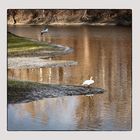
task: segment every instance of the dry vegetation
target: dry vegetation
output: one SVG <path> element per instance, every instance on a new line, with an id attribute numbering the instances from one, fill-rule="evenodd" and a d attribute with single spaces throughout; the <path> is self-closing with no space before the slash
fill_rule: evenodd
<path id="1" fill-rule="evenodd" d="M 106 24 L 125 25 L 131 25 L 132 23 L 132 11 L 129 9 L 99 9 L 89 10 L 91 9 L 85 10 L 81 10 L 77 9 L 73 10 L 64 10 L 66 9 L 60 10 L 55 10 L 51 9 L 47 10 L 41 9 L 42 10 L 28 9 L 21 9 L 23 10 L 17 9 L 9 9 L 7 12 L 8 20 L 8 24 L 48 24 L 57 23 L 55 24 L 64 23 L 80 23 L 99 24 L 103 23 Z"/>

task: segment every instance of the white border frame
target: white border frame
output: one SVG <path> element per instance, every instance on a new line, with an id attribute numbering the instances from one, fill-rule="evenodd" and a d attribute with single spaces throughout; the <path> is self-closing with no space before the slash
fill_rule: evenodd
<path id="1" fill-rule="evenodd" d="M 34 140 L 38 139 L 42 140 L 49 139 L 59 139 L 63 140 L 70 139 L 98 139 L 98 140 L 105 139 L 112 140 L 125 139 L 129 140 L 134 139 L 139 139 L 140 133 L 140 126 L 139 122 L 140 116 L 139 106 L 140 100 L 140 94 L 139 83 L 140 85 L 139 77 L 140 67 L 139 63 L 140 57 L 140 45 L 139 41 L 140 35 L 140 20 L 139 16 L 140 10 L 139 5 L 139 1 L 125 0 L 69 0 L 30 0 L 26 1 L 16 0 L 6 0 L 4 1 L 0 1 L 0 18 L 1 20 L 0 25 L 1 29 L 0 30 L 0 69 L 1 67 L 0 76 L 0 103 L 0 138 L 8 140 L 23 140 L 27 139 Z M 133 65 L 132 74 L 132 97 L 133 95 L 132 102 L 132 131 L 86 131 L 71 131 L 66 132 L 61 131 L 57 131 L 53 132 L 47 131 L 42 132 L 34 131 L 24 131 L 16 132 L 7 131 L 7 10 L 8 8 L 23 9 L 21 8 L 28 9 L 43 9 L 41 8 L 48 9 L 75 9 L 132 9 L 133 17 L 132 50 L 132 67 Z"/>

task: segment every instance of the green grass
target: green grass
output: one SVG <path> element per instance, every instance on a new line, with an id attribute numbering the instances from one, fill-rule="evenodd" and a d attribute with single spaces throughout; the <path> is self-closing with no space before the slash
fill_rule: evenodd
<path id="1" fill-rule="evenodd" d="M 14 89 L 9 92 L 16 92 L 14 91 L 20 92 L 22 92 L 25 91 L 23 92 L 30 91 L 34 88 L 39 85 L 43 85 L 42 84 L 34 82 L 20 81 L 16 80 L 12 80 L 8 79 L 8 86 L 9 90 L 10 88 Z"/>
<path id="2" fill-rule="evenodd" d="M 7 91 L 8 98 L 7 98 L 9 103 L 14 103 L 24 101 L 26 99 L 27 99 L 27 96 L 31 94 L 32 91 L 38 92 L 38 88 L 39 90 L 39 92 L 42 88 L 46 87 L 45 88 L 49 86 L 46 84 L 42 84 L 34 82 L 24 81 L 12 80 L 8 79 L 8 84 L 7 88 L 8 92 Z M 30 97 L 28 97 L 30 101 L 31 99 L 32 101 L 32 96 Z"/>
<path id="3" fill-rule="evenodd" d="M 46 44 L 48 43 L 43 42 L 35 41 L 22 37 L 17 36 L 9 32 L 8 33 L 8 53 L 18 52 L 16 53 L 24 51 L 24 52 L 28 51 L 26 52 L 33 51 L 42 49 L 49 50 L 47 51 L 51 50 L 55 50 L 56 48 L 56 47 Z"/>
<path id="4" fill-rule="evenodd" d="M 7 97 L 8 101 L 8 102 L 13 103 L 21 101 L 25 99 L 26 98 L 26 94 L 27 95 L 32 91 L 33 87 L 34 86 L 30 84 L 30 82 L 25 83 L 27 82 L 25 82 L 13 80 L 8 80 L 8 89 L 7 87 L 8 91 L 8 99 Z"/>

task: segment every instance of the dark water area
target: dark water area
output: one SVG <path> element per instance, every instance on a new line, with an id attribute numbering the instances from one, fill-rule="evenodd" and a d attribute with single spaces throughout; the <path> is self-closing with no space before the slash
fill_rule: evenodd
<path id="1" fill-rule="evenodd" d="M 54 58 L 57 60 L 73 60 L 78 62 L 78 65 L 69 67 L 48 68 L 28 69 L 8 69 L 8 77 L 12 79 L 35 81 L 36 82 L 51 84 L 68 84 L 81 85 L 84 80 L 89 79 L 92 75 L 95 82 L 94 86 L 102 88 L 106 90 L 105 94 L 90 96 L 77 96 L 53 98 L 48 98 L 27 103 L 13 104 L 8 104 L 8 130 L 131 130 L 131 85 L 131 52 L 132 48 L 131 43 L 131 27 L 99 26 L 48 26 L 49 30 L 48 34 L 41 36 L 40 32 L 45 26 L 9 26 L 7 30 L 20 36 L 24 36 L 46 42 L 64 45 L 74 48 L 74 52 L 70 54 Z"/>

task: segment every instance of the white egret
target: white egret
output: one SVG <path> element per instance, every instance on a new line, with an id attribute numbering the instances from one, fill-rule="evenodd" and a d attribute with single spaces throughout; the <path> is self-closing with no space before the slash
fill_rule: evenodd
<path id="1" fill-rule="evenodd" d="M 94 83 L 94 80 L 92 80 L 93 78 L 91 75 L 90 80 L 85 80 L 82 85 L 90 86 L 90 85 Z"/>

